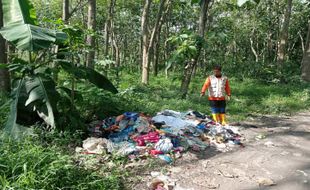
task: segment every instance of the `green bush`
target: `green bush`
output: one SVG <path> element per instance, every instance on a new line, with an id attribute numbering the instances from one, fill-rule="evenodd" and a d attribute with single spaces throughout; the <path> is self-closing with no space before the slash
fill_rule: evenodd
<path id="1" fill-rule="evenodd" d="M 76 189 L 80 190 L 93 189 L 123 189 L 123 186 L 118 175 L 111 175 L 105 176 L 89 169 L 88 170 L 81 168 L 75 163 L 70 155 L 63 153 L 61 149 L 54 146 L 45 147 L 41 145 L 34 139 L 25 139 L 19 142 L 13 141 L 6 138 L 0 138 L 0 188 L 3 189 Z"/>

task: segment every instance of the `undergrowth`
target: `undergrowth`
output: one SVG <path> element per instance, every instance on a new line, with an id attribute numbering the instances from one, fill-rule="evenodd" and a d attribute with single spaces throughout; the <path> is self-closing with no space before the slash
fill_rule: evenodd
<path id="1" fill-rule="evenodd" d="M 95 112 L 99 117 L 104 116 L 120 114 L 125 111 L 132 111 L 141 112 L 153 115 L 162 110 L 169 109 L 179 111 L 195 110 L 210 115 L 209 103 L 207 97 L 199 97 L 201 88 L 205 80 L 204 76 L 194 78 L 191 84 L 188 95 L 186 99 L 181 99 L 179 91 L 180 81 L 178 76 L 173 76 L 167 79 L 163 76 L 151 77 L 149 86 L 139 84 L 140 77 L 133 74 L 123 74 L 119 85 L 120 93 L 116 95 L 107 94 L 94 88 L 92 92 L 88 87 L 87 103 L 92 102 L 91 104 L 84 104 L 79 107 L 86 111 L 93 106 L 97 108 Z M 248 115 L 263 114 L 271 114 L 275 115 L 282 114 L 292 114 L 302 110 L 307 109 L 310 105 L 310 85 L 301 81 L 287 84 L 276 84 L 263 82 L 253 79 L 241 79 L 230 78 L 230 84 L 232 93 L 232 97 L 231 101 L 227 102 L 227 114 L 230 121 L 238 121 L 247 119 Z M 98 94 L 98 96 L 92 96 L 92 94 Z"/>
<path id="2" fill-rule="evenodd" d="M 123 169 L 127 159 L 107 155 L 101 165 L 92 166 L 88 167 L 81 165 L 79 161 L 72 153 L 75 147 L 80 145 L 87 135 L 81 131 L 61 131 L 47 132 L 36 130 L 37 136 L 19 141 L 13 141 L 6 138 L 0 138 L 0 189 L 120 189 L 124 189 L 129 178 L 136 176 L 138 181 L 139 175 L 134 174 L 134 169 L 129 172 Z M 142 112 L 152 115 L 161 110 L 168 109 L 179 111 L 195 110 L 209 115 L 209 105 L 207 97 L 199 97 L 200 91 L 204 81 L 205 77 L 197 77 L 193 79 L 186 99 L 181 99 L 179 91 L 180 81 L 178 76 L 171 76 L 168 80 L 163 76 L 151 77 L 150 84 L 146 86 L 139 83 L 140 79 L 139 75 L 122 73 L 122 77 L 118 86 L 120 93 L 115 95 L 101 90 L 86 84 L 78 84 L 77 89 L 83 95 L 83 99 L 75 102 L 78 109 L 84 121 L 89 122 L 93 120 L 100 119 L 113 115 L 119 115 L 126 111 Z M 253 79 L 245 79 L 241 80 L 230 78 L 232 94 L 232 100 L 227 103 L 227 113 L 229 121 L 238 121 L 247 119 L 248 115 L 263 114 L 291 114 L 309 108 L 310 104 L 310 85 L 302 82 L 283 84 L 264 83 Z M 0 94 L 0 127 L 4 125 L 9 111 L 8 96 Z"/>
<path id="3" fill-rule="evenodd" d="M 114 171 L 101 176 L 100 172 L 94 170 L 82 168 L 74 161 L 73 156 L 65 152 L 60 147 L 51 144 L 47 146 L 42 145 L 41 142 L 34 138 L 24 139 L 20 141 L 13 141 L 7 138 L 1 137 L 0 142 L 0 189 L 76 189 L 80 190 L 93 189 L 107 190 L 114 189 L 123 189 L 123 186 L 121 172 Z"/>

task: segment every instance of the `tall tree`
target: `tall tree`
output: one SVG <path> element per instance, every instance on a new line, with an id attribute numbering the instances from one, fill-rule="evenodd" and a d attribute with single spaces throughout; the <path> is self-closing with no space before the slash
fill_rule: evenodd
<path id="1" fill-rule="evenodd" d="M 110 0 L 110 2 L 108 14 L 105 24 L 105 53 L 104 53 L 106 57 L 109 53 L 109 43 L 111 30 L 110 26 L 111 28 L 111 23 L 113 19 L 113 14 L 115 6 L 116 0 Z"/>
<path id="2" fill-rule="evenodd" d="M 308 28 L 307 40 L 306 41 L 305 49 L 302 61 L 302 79 L 306 81 L 310 82 L 310 19 L 308 22 L 309 25 Z"/>
<path id="3" fill-rule="evenodd" d="M 151 50 L 153 50 L 156 39 L 158 39 L 157 35 L 159 35 L 162 24 L 163 14 L 167 0 L 161 0 L 160 3 L 154 26 L 149 40 L 148 38 L 144 39 L 149 42 L 143 43 L 143 60 L 142 67 L 143 65 L 142 76 L 142 83 L 147 84 L 148 84 L 149 80 L 150 60 L 150 56 Z"/>
<path id="4" fill-rule="evenodd" d="M 4 68 L 0 68 L 0 91 L 2 91 L 6 92 L 10 91 L 10 78 L 8 70 Z M 3 39 L 1 35 L 0 36 L 0 63 L 4 64 L 7 63 L 7 56 L 6 52 L 7 48 L 6 47 L 5 40 Z M 3 25 L 3 15 L 2 4 L 2 0 L 0 0 L 0 29 Z"/>
<path id="5" fill-rule="evenodd" d="M 167 0 L 164 10 L 166 11 L 163 13 L 162 14 L 158 24 L 158 30 L 155 34 L 153 49 L 153 54 L 154 72 L 154 76 L 157 76 L 158 72 L 159 52 L 160 53 L 159 49 L 160 47 L 160 43 L 161 29 L 165 21 L 171 6 L 171 1 L 169 0 Z M 149 47 L 152 48 L 152 46 Z"/>
<path id="6" fill-rule="evenodd" d="M 288 38 L 289 23 L 290 21 L 292 6 L 292 0 L 287 0 L 287 4 L 285 13 L 284 15 L 284 19 L 280 34 L 278 43 L 277 60 L 278 66 L 282 66 L 285 59 L 286 50 L 286 46 Z"/>
<path id="7" fill-rule="evenodd" d="M 144 6 L 141 19 L 142 40 L 142 82 L 143 84 L 147 84 L 148 82 L 149 67 L 148 62 L 148 49 L 149 45 L 148 38 L 148 23 L 149 17 L 150 7 L 152 0 L 145 0 Z"/>
<path id="8" fill-rule="evenodd" d="M 197 64 L 201 51 L 202 47 L 199 45 L 197 48 L 197 53 L 195 57 L 187 62 L 185 66 L 182 80 L 181 87 L 181 94 L 182 98 L 185 98 L 187 94 L 189 86 L 189 85 L 191 81 L 192 74 Z M 198 35 L 202 38 L 204 38 L 206 25 L 207 15 L 208 8 L 211 1 L 212 0 L 202 0 L 201 3 L 201 7 L 200 11 L 199 22 Z"/>
<path id="9" fill-rule="evenodd" d="M 91 33 L 95 31 L 96 27 L 96 0 L 88 0 L 88 21 L 87 26 L 88 24 L 88 29 L 91 30 Z M 91 68 L 95 67 L 94 66 L 95 52 L 95 48 L 96 42 L 95 44 L 95 39 L 94 35 L 90 34 L 88 35 L 87 36 L 87 44 L 90 48 L 90 49 L 87 55 L 86 65 Z"/>
<path id="10" fill-rule="evenodd" d="M 62 18 L 65 23 L 67 23 L 69 18 L 69 0 L 63 0 L 63 11 Z"/>

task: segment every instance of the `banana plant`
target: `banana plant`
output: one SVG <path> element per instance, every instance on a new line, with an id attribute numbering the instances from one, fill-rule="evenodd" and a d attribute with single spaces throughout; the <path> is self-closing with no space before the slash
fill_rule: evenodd
<path id="1" fill-rule="evenodd" d="M 0 32 L 5 39 L 15 45 L 17 49 L 25 51 L 36 51 L 48 48 L 53 43 L 65 40 L 66 38 L 66 34 L 62 32 L 41 27 L 37 25 L 38 23 L 33 5 L 27 0 L 2 0 L 3 16 L 3 22 L 4 27 L 0 31 Z"/>
<path id="2" fill-rule="evenodd" d="M 0 34 L 8 41 L 14 45 L 19 50 L 28 52 L 28 60 L 16 59 L 9 66 L 10 72 L 19 73 L 19 77 L 15 82 L 15 86 L 12 92 L 12 100 L 10 114 L 4 130 L 15 137 L 19 137 L 21 133 L 29 133 L 31 129 L 23 126 L 23 122 L 19 122 L 19 116 L 28 114 L 21 112 L 27 110 L 36 113 L 45 123 L 50 129 L 57 128 L 56 116 L 58 113 L 57 108 L 57 104 L 59 100 L 60 94 L 57 90 L 55 83 L 48 73 L 43 70 L 49 67 L 44 63 L 39 63 L 38 59 L 34 59 L 35 55 L 39 55 L 39 51 L 47 51 L 50 46 L 54 44 L 63 43 L 67 38 L 67 34 L 63 32 L 40 27 L 36 18 L 36 14 L 33 6 L 29 0 L 2 0 L 3 9 L 4 27 L 0 29 Z M 100 88 L 116 93 L 116 89 L 108 79 L 99 73 L 91 69 L 84 67 L 76 68 L 73 63 L 62 60 L 58 62 L 62 69 L 80 79 L 85 79 L 94 84 Z"/>

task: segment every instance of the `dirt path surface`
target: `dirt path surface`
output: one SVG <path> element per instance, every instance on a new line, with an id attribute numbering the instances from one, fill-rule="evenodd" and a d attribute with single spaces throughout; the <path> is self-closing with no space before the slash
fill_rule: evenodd
<path id="1" fill-rule="evenodd" d="M 246 137 L 245 147 L 241 148 L 240 146 L 234 147 L 233 150 L 224 153 L 209 149 L 203 154 L 187 153 L 172 166 L 166 166 L 165 174 L 171 186 L 175 190 L 204 190 L 208 189 L 231 190 L 257 190 L 261 189 L 284 190 L 310 190 L 310 112 L 304 112 L 294 116 L 286 117 L 265 116 L 256 118 L 249 122 L 241 123 L 241 133 Z M 149 181 L 159 173 L 153 172 L 147 178 Z"/>

